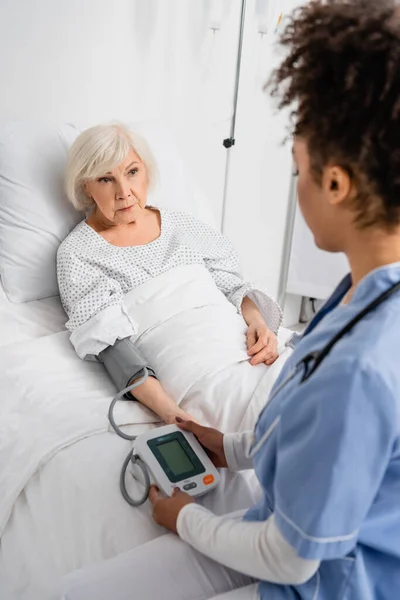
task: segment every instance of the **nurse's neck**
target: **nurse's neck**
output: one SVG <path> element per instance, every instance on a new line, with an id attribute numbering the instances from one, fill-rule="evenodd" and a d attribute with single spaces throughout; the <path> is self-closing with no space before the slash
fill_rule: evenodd
<path id="1" fill-rule="evenodd" d="M 380 267 L 394 263 L 400 262 L 400 226 L 390 230 L 374 227 L 353 230 L 344 250 L 349 262 L 351 270 L 354 289 L 365 276 L 372 271 Z"/>

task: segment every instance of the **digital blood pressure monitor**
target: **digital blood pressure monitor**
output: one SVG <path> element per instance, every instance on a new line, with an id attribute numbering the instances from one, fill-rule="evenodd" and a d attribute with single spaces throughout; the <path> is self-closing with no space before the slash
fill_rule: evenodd
<path id="1" fill-rule="evenodd" d="M 192 433 L 181 430 L 175 425 L 167 425 L 137 436 L 126 433 L 116 424 L 114 417 L 114 405 L 127 394 L 146 381 L 149 375 L 148 369 L 143 367 L 143 376 L 132 384 L 120 391 L 113 399 L 109 407 L 108 416 L 110 424 L 119 437 L 134 443 L 134 447 L 130 450 L 123 463 L 120 474 L 119 485 L 121 493 L 126 502 L 134 507 L 140 506 L 147 500 L 151 483 L 156 484 L 167 496 L 171 496 L 176 487 L 194 497 L 203 495 L 216 487 L 219 482 L 220 477 L 218 472 L 202 447 Z M 138 498 L 132 497 L 127 488 L 126 477 L 129 465 L 132 477 L 143 484 L 142 495 Z"/>
<path id="2" fill-rule="evenodd" d="M 151 478 L 166 495 L 171 496 L 175 487 L 177 487 L 194 497 L 203 495 L 215 487 L 219 482 L 219 473 L 193 434 L 180 429 L 175 425 L 167 425 L 150 431 L 138 436 L 135 441 L 135 453 L 147 467 Z"/>

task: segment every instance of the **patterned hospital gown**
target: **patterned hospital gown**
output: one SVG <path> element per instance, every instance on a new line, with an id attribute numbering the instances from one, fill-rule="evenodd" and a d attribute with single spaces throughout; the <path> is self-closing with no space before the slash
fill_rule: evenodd
<path id="1" fill-rule="evenodd" d="M 121 313 L 121 306 L 125 295 L 148 280 L 178 266 L 200 264 L 207 268 L 217 286 L 240 313 L 243 297 L 248 295 L 257 302 L 263 314 L 268 316 L 267 325 L 276 332 L 281 322 L 281 312 L 277 304 L 266 294 L 259 292 L 251 285 L 243 281 L 236 252 L 227 238 L 188 214 L 161 209 L 161 232 L 159 238 L 146 245 L 126 247 L 117 247 L 108 242 L 82 220 L 59 247 L 57 258 L 58 279 L 62 303 L 69 319 L 65 326 L 72 332 L 84 328 L 89 321 L 98 318 L 99 314 L 106 315 L 115 322 L 119 320 L 119 338 L 132 336 L 134 332 L 128 318 Z M 88 353 L 98 354 L 107 344 L 93 348 L 77 351 L 83 359 Z"/>

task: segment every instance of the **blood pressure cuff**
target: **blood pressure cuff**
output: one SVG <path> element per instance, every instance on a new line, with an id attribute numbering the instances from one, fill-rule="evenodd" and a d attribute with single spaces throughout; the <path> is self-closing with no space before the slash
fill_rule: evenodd
<path id="1" fill-rule="evenodd" d="M 157 378 L 155 373 L 138 351 L 128 337 L 117 341 L 114 345 L 107 348 L 99 354 L 99 359 L 104 365 L 110 377 L 119 391 L 129 386 L 139 377 L 143 374 L 143 369 L 147 368 L 149 376 Z M 128 392 L 123 396 L 127 399 L 132 400 L 133 396 Z"/>

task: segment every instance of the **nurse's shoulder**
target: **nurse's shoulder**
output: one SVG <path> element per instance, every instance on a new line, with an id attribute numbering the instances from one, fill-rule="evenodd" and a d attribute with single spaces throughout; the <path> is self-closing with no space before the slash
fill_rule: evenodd
<path id="1" fill-rule="evenodd" d="M 349 413 L 358 412 L 364 423 L 368 418 L 381 421 L 382 425 L 395 436 L 400 434 L 400 345 L 399 341 L 400 321 L 400 292 L 358 323 L 352 331 L 339 342 L 331 357 L 332 363 L 331 368 L 336 371 L 338 378 L 336 389 L 337 393 L 341 395 L 344 401 L 342 408 Z M 342 404 L 338 398 L 338 405 Z"/>

